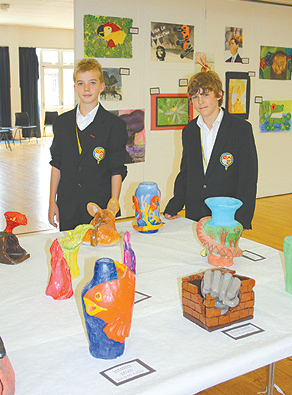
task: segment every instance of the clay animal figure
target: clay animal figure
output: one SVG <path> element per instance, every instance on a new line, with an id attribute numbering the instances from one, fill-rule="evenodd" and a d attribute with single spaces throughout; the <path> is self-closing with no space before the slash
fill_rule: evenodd
<path id="1" fill-rule="evenodd" d="M 1 336 L 0 338 L 0 394 L 3 395 L 14 395 L 15 391 L 15 374 L 6 352 Z"/>
<path id="2" fill-rule="evenodd" d="M 119 209 L 119 202 L 115 198 L 111 198 L 108 203 L 107 209 L 102 209 L 96 204 L 91 202 L 87 204 L 87 208 L 88 212 L 93 218 L 90 224 L 94 226 L 94 228 L 87 231 L 83 239 L 83 243 L 92 245 L 93 246 L 101 245 L 102 246 L 109 246 L 117 244 L 120 236 L 116 229 L 115 222 L 115 216 Z"/>

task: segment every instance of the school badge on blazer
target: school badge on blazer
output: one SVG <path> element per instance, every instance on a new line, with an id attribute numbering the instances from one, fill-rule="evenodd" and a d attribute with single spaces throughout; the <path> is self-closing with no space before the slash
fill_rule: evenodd
<path id="1" fill-rule="evenodd" d="M 97 147 L 95 148 L 94 148 L 93 152 L 93 156 L 97 161 L 98 165 L 99 164 L 101 160 L 105 157 L 105 149 L 102 147 Z"/>
<path id="2" fill-rule="evenodd" d="M 230 153 L 223 153 L 220 158 L 220 162 L 225 168 L 225 170 L 227 170 L 229 166 L 233 164 L 234 160 L 234 158 L 232 154 Z"/>

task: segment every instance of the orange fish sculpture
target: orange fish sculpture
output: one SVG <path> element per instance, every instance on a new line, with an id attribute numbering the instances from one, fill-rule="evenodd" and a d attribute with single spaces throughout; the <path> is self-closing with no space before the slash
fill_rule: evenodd
<path id="1" fill-rule="evenodd" d="M 96 261 L 93 278 L 84 288 L 82 292 L 82 302 L 84 315 L 89 342 L 89 348 L 91 355 L 96 358 L 109 359 L 113 359 L 123 354 L 125 345 L 125 338 L 129 337 L 135 296 L 135 263 L 135 256 L 130 259 L 124 259 L 127 264 L 122 264 L 109 258 L 102 258 Z M 129 233 L 125 240 L 124 249 L 129 251 Z"/>

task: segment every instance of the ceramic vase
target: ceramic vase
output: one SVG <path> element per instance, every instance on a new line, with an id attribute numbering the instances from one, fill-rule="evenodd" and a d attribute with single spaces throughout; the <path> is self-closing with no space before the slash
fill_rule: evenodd
<path id="1" fill-rule="evenodd" d="M 124 265 L 114 261 L 109 258 L 102 258 L 96 261 L 92 280 L 86 284 L 82 292 L 82 302 L 85 321 L 89 342 L 89 350 L 92 356 L 96 358 L 107 359 L 113 359 L 122 355 L 125 347 L 125 337 L 129 336 L 135 295 L 135 276 L 134 272 Z"/>
<path id="2" fill-rule="evenodd" d="M 133 196 L 133 200 L 135 212 L 135 219 L 133 223 L 133 228 L 138 231 L 142 233 L 156 233 L 163 224 L 160 218 L 160 202 L 161 194 L 159 188 L 155 182 L 141 182 L 135 192 L 135 195 Z"/>
<path id="3" fill-rule="evenodd" d="M 292 236 L 286 236 L 284 240 L 283 245 L 283 249 L 285 260 L 285 268 L 286 272 L 285 283 L 285 288 L 288 293 L 292 294 Z"/>
<path id="4" fill-rule="evenodd" d="M 229 197 L 213 197 L 205 199 L 206 205 L 210 208 L 212 215 L 211 217 L 204 217 L 198 222 L 196 230 L 199 239 L 207 251 L 209 263 L 215 266 L 224 267 L 232 266 L 234 257 L 238 257 L 242 255 L 242 250 L 237 246 L 243 229 L 242 225 L 234 218 L 237 209 L 241 207 L 243 203 L 237 199 Z"/>

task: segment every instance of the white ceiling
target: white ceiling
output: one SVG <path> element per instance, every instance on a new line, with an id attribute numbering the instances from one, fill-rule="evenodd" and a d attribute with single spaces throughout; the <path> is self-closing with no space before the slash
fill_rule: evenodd
<path id="1" fill-rule="evenodd" d="M 73 17 L 74 0 L 0 0 L 0 24 L 17 25 L 23 25 L 55 28 L 74 29 L 74 15 Z M 6 12 L 1 11 L 1 4 L 9 4 L 10 6 Z"/>

